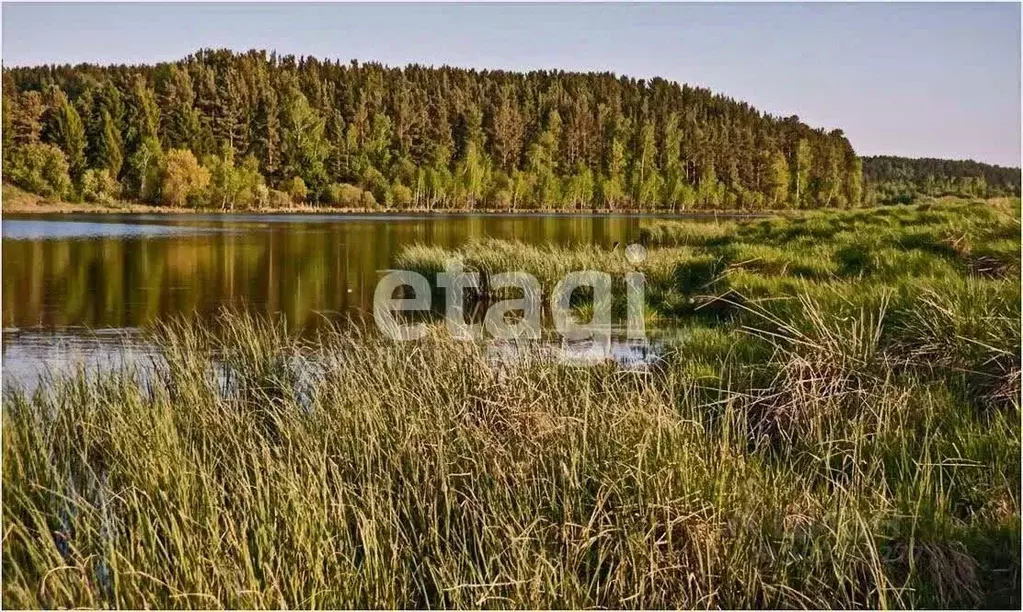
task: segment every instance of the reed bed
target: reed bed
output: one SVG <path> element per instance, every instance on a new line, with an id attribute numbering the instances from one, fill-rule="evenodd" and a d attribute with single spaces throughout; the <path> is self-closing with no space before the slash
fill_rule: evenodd
<path id="1" fill-rule="evenodd" d="M 231 316 L 217 332 L 190 324 L 171 325 L 160 334 L 167 361 L 148 377 L 129 370 L 53 381 L 30 397 L 15 394 L 4 403 L 4 604 L 13 607 L 821 607 L 1016 606 L 1019 602 L 1019 433 L 1018 368 L 978 395 L 968 373 L 930 358 L 941 339 L 933 335 L 913 346 L 885 343 L 888 313 L 882 308 L 849 322 L 807 299 L 800 307 L 807 323 L 746 334 L 742 342 L 694 336 L 650 371 L 625 371 L 616 366 L 570 367 L 523 347 L 514 361 L 495 361 L 485 345 L 453 341 L 438 330 L 412 347 L 341 329 L 324 332 L 313 342 L 300 340 L 272 322 Z M 692 368 L 701 359 L 709 380 Z"/>

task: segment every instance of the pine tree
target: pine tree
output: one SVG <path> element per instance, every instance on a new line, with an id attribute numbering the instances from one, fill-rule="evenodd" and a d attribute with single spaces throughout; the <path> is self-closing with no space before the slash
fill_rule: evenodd
<path id="1" fill-rule="evenodd" d="M 46 109 L 42 94 L 37 91 L 29 91 L 6 96 L 4 102 L 4 110 L 7 117 L 5 122 L 11 134 L 11 140 L 14 145 L 21 145 L 34 144 L 40 141 L 42 126 L 42 117 Z"/>
<path id="2" fill-rule="evenodd" d="M 517 166 L 522 149 L 525 132 L 525 126 L 521 115 L 512 97 L 513 93 L 506 87 L 501 90 L 500 101 L 490 120 L 489 134 L 498 166 L 506 171 L 512 171 Z"/>
<path id="3" fill-rule="evenodd" d="M 116 178 L 120 172 L 123 161 L 123 151 L 120 133 L 117 129 L 113 119 L 108 111 L 104 110 L 102 114 L 101 129 L 96 146 L 96 156 L 94 167 L 107 170 L 111 176 Z"/>
<path id="4" fill-rule="evenodd" d="M 281 179 L 281 134 L 277 93 L 272 89 L 268 89 L 263 92 L 257 105 L 254 123 L 254 130 L 253 147 L 260 161 L 260 170 L 270 183 L 275 184 Z"/>
<path id="5" fill-rule="evenodd" d="M 329 149 L 327 161 L 327 168 L 329 177 L 332 181 L 339 182 L 349 179 L 352 175 L 349 164 L 349 153 L 345 133 L 345 123 L 341 111 L 334 109 L 327 123 L 326 133 Z"/>
<path id="6" fill-rule="evenodd" d="M 292 89 L 288 93 L 281 111 L 281 160 L 283 172 L 286 178 L 300 177 L 315 199 L 325 186 L 327 177 L 325 164 L 329 150 L 325 135 L 325 122 L 310 105 L 306 97 L 296 89 Z"/>
<path id="7" fill-rule="evenodd" d="M 185 70 L 172 65 L 166 74 L 159 82 L 157 93 L 160 108 L 161 122 L 161 140 L 166 148 L 197 149 L 201 147 L 201 122 L 194 106 L 195 98 L 191 78 Z"/>
<path id="8" fill-rule="evenodd" d="M 158 137 L 160 122 L 160 110 L 156 100 L 155 93 L 141 76 L 136 76 L 133 80 L 130 91 L 125 100 L 125 118 L 124 146 L 126 154 L 130 156 L 147 140 Z"/>
<path id="9" fill-rule="evenodd" d="M 77 111 L 70 103 L 66 95 L 60 89 L 55 87 L 51 91 L 51 97 L 43 131 L 43 139 L 47 142 L 55 145 L 63 151 L 67 158 L 71 178 L 76 181 L 80 180 L 86 168 L 86 137 L 84 125 Z"/>

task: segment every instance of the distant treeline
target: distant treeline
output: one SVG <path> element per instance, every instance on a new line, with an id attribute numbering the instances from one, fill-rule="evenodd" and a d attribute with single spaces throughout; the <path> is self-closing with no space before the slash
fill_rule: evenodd
<path id="1" fill-rule="evenodd" d="M 980 197 L 1019 196 L 1021 191 L 1021 169 L 981 163 L 970 160 L 951 160 L 928 158 L 911 158 L 888 156 L 863 157 L 863 171 L 868 193 L 868 200 L 878 203 L 908 203 L 922 196 L 940 197 L 947 195 Z"/>
<path id="2" fill-rule="evenodd" d="M 524 73 L 410 65 L 404 68 L 281 56 L 263 51 L 202 50 L 180 61 L 149 66 L 45 66 L 3 70 L 4 171 L 9 180 L 43 195 L 94 200 L 121 198 L 177 205 L 228 207 L 281 206 L 297 201 L 340 206 L 539 209 L 600 207 L 642 209 L 844 207 L 863 201 L 862 164 L 842 132 L 810 128 L 796 117 L 780 118 L 761 113 L 743 102 L 659 78 L 642 80 L 606 73 L 532 72 Z"/>

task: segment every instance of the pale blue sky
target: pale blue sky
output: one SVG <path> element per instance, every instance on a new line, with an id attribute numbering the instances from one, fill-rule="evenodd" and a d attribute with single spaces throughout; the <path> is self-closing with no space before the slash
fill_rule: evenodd
<path id="1" fill-rule="evenodd" d="M 640 77 L 657 76 L 704 86 L 779 116 L 795 114 L 812 126 L 843 129 L 859 153 L 964 158 L 1015 166 L 1020 164 L 1020 4 L 519 4 L 359 4 L 107 4 L 3 4 L 3 59 L 6 65 L 50 63 L 135 63 L 178 59 L 201 47 L 260 48 L 286 53 L 404 65 L 408 62 L 522 70 L 536 68 L 609 71 Z"/>

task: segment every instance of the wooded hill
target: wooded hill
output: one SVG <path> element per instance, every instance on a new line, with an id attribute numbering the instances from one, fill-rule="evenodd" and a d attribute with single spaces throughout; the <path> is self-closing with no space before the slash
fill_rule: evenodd
<path id="1" fill-rule="evenodd" d="M 106 202 L 120 198 L 179 206 L 224 207 L 282 207 L 301 202 L 350 207 L 546 209 L 599 208 L 659 210 L 809 208 L 909 202 L 921 196 L 999 196 L 1020 194 L 1020 170 L 975 162 L 878 156 L 858 159 L 842 132 L 809 128 L 795 117 L 777 118 L 710 91 L 659 79 L 648 81 L 600 73 L 482 71 L 413 65 L 401 69 L 375 64 L 343 63 L 254 51 L 203 50 L 178 62 L 144 66 L 46 66 L 3 70 L 4 177 L 24 188 L 48 196 Z"/>
<path id="2" fill-rule="evenodd" d="M 861 164 L 842 132 L 810 128 L 795 117 L 777 118 L 710 91 L 657 78 L 647 81 L 610 74 L 539 71 L 525 73 L 411 65 L 404 68 L 283 56 L 261 51 L 202 50 L 180 61 L 149 66 L 45 66 L 4 69 L 4 175 L 30 190 L 91 199 L 120 197 L 176 205 L 249 206 L 303 199 L 324 204 L 433 208 L 554 208 L 599 207 L 648 209 L 826 207 L 846 206 L 862 200 Z M 70 183 L 58 175 L 66 162 Z"/>

